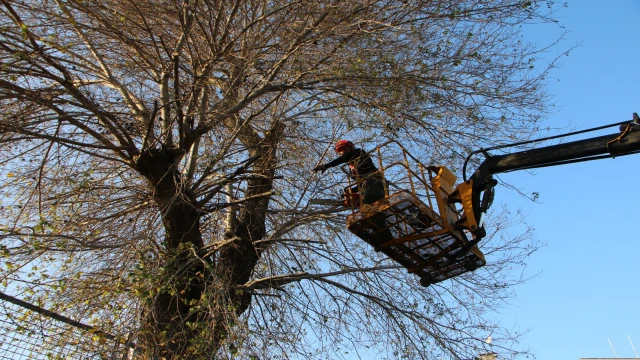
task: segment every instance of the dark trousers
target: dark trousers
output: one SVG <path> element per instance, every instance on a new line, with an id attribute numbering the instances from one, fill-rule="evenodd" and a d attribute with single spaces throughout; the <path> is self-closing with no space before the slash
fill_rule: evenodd
<path id="1" fill-rule="evenodd" d="M 360 193 L 361 197 L 362 204 L 370 204 L 375 202 L 385 197 L 386 195 L 385 191 L 384 182 L 382 178 L 379 174 L 374 174 L 370 175 L 361 177 L 359 186 L 355 186 L 345 187 L 343 191 L 348 196 L 353 193 Z"/>

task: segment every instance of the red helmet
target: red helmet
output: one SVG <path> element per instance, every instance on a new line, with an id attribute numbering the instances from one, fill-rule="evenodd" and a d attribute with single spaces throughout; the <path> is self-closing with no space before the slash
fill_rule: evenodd
<path id="1" fill-rule="evenodd" d="M 347 140 L 341 140 L 337 142 L 335 146 L 335 150 L 336 152 L 343 151 L 352 150 L 354 146 L 355 145 L 351 142 Z"/>

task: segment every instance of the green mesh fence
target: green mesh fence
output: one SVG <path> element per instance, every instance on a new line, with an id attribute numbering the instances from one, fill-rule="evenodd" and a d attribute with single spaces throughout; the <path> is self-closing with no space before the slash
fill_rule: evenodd
<path id="1" fill-rule="evenodd" d="M 90 327 L 7 295 L 0 292 L 0 360 L 9 359 L 13 360 L 32 359 L 134 359 L 134 352 L 120 340 L 110 335 L 95 330 Z"/>

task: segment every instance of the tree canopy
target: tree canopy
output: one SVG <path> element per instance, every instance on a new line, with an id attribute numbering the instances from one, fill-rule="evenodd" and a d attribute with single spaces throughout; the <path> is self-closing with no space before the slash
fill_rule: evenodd
<path id="1" fill-rule="evenodd" d="M 528 233 L 500 232 L 481 245 L 490 262 L 484 269 L 423 289 L 413 277 L 344 230 L 344 212 L 306 206 L 310 198 L 335 195 L 342 176 L 314 176 L 309 170 L 332 157 L 332 143 L 346 137 L 366 148 L 396 138 L 427 164 L 457 168 L 469 150 L 526 139 L 535 134 L 549 104 L 543 82 L 554 61 L 538 69 L 542 50 L 521 37 L 523 24 L 552 22 L 553 2 L 504 0 L 351 0 L 347 1 L 229 0 L 0 0 L 0 161 L 2 282 L 9 291 L 135 342 L 143 356 L 173 358 L 335 358 L 376 354 L 388 358 L 462 358 L 489 351 L 513 358 L 523 351 L 517 344 L 518 335 L 489 317 L 514 294 L 512 286 L 524 280 L 515 271 L 537 246 Z M 506 229 L 514 220 L 504 214 L 493 219 Z"/>

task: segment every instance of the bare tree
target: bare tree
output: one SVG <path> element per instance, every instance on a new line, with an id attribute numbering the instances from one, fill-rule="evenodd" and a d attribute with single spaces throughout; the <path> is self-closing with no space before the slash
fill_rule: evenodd
<path id="1" fill-rule="evenodd" d="M 308 198 L 333 193 L 340 177 L 317 178 L 308 171 L 316 162 L 330 157 L 330 143 L 344 136 L 369 146 L 394 137 L 427 163 L 455 167 L 470 148 L 506 143 L 533 135 L 549 101 L 542 88 L 550 65 L 538 70 L 540 49 L 522 40 L 519 27 L 530 22 L 551 22 L 552 2 L 501 0 L 348 1 L 102 0 L 0 0 L 0 110 L 1 156 L 3 282 L 12 292 L 123 337 L 132 336 L 144 355 L 171 358 L 335 358 L 379 354 L 394 358 L 464 357 L 484 351 L 486 335 L 492 334 L 491 350 L 505 357 L 518 355 L 517 335 L 486 318 L 512 296 L 512 286 L 524 280 L 510 275 L 536 247 L 529 234 L 493 237 L 482 246 L 493 262 L 482 269 L 426 289 L 419 287 L 413 277 L 344 230 L 344 213 L 307 207 Z"/>

